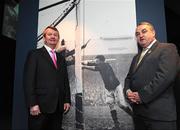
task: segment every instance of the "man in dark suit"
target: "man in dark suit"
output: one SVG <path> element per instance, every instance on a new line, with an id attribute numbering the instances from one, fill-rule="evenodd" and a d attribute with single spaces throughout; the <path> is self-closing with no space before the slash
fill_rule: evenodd
<path id="1" fill-rule="evenodd" d="M 125 93 L 127 98 L 132 105 L 133 109 L 134 116 L 133 117 L 135 126 L 135 130 L 176 130 L 176 107 L 175 98 L 173 90 L 176 74 L 177 76 L 179 57 L 175 45 L 166 43 L 160 43 L 156 40 L 155 35 L 155 31 L 153 25 L 147 22 L 142 22 L 137 26 L 135 36 L 136 34 L 137 41 L 139 45 L 142 50 L 134 57 L 131 64 L 130 69 L 126 78 L 125 81 L 124 93 Z"/>
<path id="2" fill-rule="evenodd" d="M 60 37 L 58 30 L 54 27 L 49 26 L 43 31 L 44 43 L 45 43 L 42 48 L 30 51 L 27 57 L 26 62 L 24 68 L 24 78 L 23 82 L 24 84 L 25 96 L 29 115 L 28 118 L 28 125 L 30 130 L 47 130 L 51 129 L 54 130 L 58 130 L 62 129 L 61 124 L 63 116 L 63 113 L 67 112 L 70 108 L 70 90 L 68 78 L 66 65 L 64 57 L 59 53 L 54 53 L 55 49 Z"/>

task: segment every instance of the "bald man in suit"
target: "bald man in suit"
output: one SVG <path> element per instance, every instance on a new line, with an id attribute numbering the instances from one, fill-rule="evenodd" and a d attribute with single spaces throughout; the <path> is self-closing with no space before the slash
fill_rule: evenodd
<path id="1" fill-rule="evenodd" d="M 152 24 L 147 22 L 141 22 L 137 27 L 135 33 L 137 40 L 139 46 L 140 46 L 141 50 L 133 59 L 128 73 L 125 82 L 124 93 L 126 97 L 132 106 L 134 115 L 133 116 L 135 126 L 135 130 L 176 130 L 176 105 L 174 93 L 173 89 L 176 75 L 177 75 L 179 58 L 175 44 L 164 43 L 160 43 L 156 40 L 155 36 L 155 32 L 154 28 Z"/>

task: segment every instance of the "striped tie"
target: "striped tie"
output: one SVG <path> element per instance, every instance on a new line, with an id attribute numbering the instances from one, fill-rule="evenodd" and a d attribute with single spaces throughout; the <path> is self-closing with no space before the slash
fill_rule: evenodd
<path id="1" fill-rule="evenodd" d="M 57 61 L 56 63 L 57 59 L 56 61 L 56 55 L 54 50 L 51 50 L 52 55 L 51 56 L 51 57 L 53 61 L 54 65 L 56 68 L 57 70 Z"/>
<path id="2" fill-rule="evenodd" d="M 137 67 L 141 61 L 146 53 L 148 49 L 149 48 L 143 48 L 143 49 L 139 58 L 138 62 L 137 63 Z"/>

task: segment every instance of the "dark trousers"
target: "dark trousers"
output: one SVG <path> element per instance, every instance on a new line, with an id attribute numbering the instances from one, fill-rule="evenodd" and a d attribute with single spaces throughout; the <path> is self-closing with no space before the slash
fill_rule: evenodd
<path id="1" fill-rule="evenodd" d="M 61 127 L 62 122 L 62 118 L 63 114 L 59 112 L 58 108 L 57 111 L 53 113 L 48 114 L 46 113 L 42 113 L 37 116 L 35 116 L 29 115 L 28 121 L 29 125 L 28 123 L 29 130 L 64 130 Z"/>
<path id="2" fill-rule="evenodd" d="M 134 122 L 135 130 L 177 130 L 176 125 L 176 121 L 164 121 L 150 120 L 142 118 L 136 117 L 134 117 Z"/>

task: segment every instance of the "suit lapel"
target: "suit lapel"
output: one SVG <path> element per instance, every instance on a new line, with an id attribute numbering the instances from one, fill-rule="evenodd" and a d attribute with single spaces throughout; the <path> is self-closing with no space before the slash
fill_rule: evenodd
<path id="1" fill-rule="evenodd" d="M 138 71 L 138 67 L 139 69 L 142 65 L 144 61 L 154 50 L 157 46 L 158 44 L 158 42 L 155 42 L 152 46 L 146 53 L 141 61 L 137 67 L 137 65 L 139 58 L 141 54 L 142 53 L 139 53 L 136 59 L 134 67 L 134 73 L 137 69 Z"/>
<path id="2" fill-rule="evenodd" d="M 50 65 L 56 69 L 53 62 L 51 57 L 47 51 L 45 47 L 42 47 L 41 49 L 42 53 L 40 53 L 44 56 L 42 57 L 46 57 L 45 58 L 48 62 L 50 64 L 52 64 Z"/>
<path id="3" fill-rule="evenodd" d="M 61 66 L 60 66 L 62 58 L 61 58 L 60 54 L 56 52 L 57 60 L 57 67 L 59 70 Z"/>

